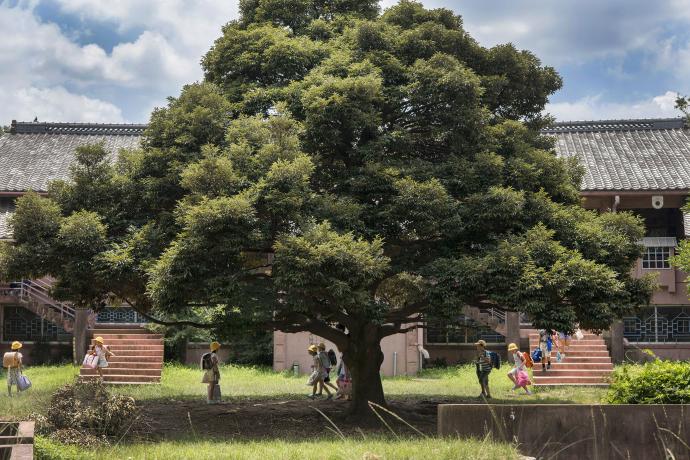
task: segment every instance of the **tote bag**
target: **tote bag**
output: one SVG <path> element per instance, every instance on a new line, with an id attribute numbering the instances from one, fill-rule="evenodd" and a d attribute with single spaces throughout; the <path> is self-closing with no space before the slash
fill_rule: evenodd
<path id="1" fill-rule="evenodd" d="M 99 359 L 97 355 L 86 354 L 86 355 L 83 362 L 83 366 L 88 367 L 86 368 L 94 369 L 97 367 Z"/>
<path id="2" fill-rule="evenodd" d="M 19 379 L 17 384 L 20 391 L 24 391 L 30 388 L 32 384 L 28 377 L 24 375 L 20 375 Z"/>

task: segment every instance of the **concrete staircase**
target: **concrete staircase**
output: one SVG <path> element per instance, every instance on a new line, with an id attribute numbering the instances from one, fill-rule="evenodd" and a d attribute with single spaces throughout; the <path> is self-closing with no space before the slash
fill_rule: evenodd
<path id="1" fill-rule="evenodd" d="M 0 285 L 0 304 L 13 304 L 20 305 L 32 312 L 41 318 L 54 324 L 71 333 L 74 327 L 75 310 L 71 305 L 54 300 L 50 295 L 50 291 L 52 284 L 49 279 L 24 280 L 8 284 Z"/>
<path id="2" fill-rule="evenodd" d="M 542 371 L 541 363 L 535 363 L 533 370 L 533 379 L 535 386 L 556 385 L 579 386 L 608 386 L 607 380 L 613 369 L 613 365 L 605 343 L 602 337 L 585 331 L 582 341 L 572 338 L 570 344 L 565 351 L 566 359 L 560 362 L 556 362 L 556 350 L 552 350 L 551 368 L 545 372 Z M 538 332 L 533 329 L 528 331 L 529 335 L 530 353 L 538 347 L 539 339 Z"/>
<path id="3" fill-rule="evenodd" d="M 160 383 L 163 361 L 163 337 L 159 334 L 153 334 L 141 327 L 107 326 L 101 327 L 97 325 L 92 334 L 91 345 L 94 337 L 101 336 L 109 350 L 116 355 L 109 359 L 109 367 L 103 369 L 104 383 L 111 385 L 126 384 L 153 384 Z M 83 367 L 80 370 L 80 379 L 85 380 L 97 378 L 96 370 Z"/>

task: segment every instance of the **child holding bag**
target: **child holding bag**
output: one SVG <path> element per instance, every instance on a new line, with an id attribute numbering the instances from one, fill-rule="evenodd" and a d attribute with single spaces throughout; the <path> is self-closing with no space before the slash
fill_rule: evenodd
<path id="1" fill-rule="evenodd" d="M 513 391 L 519 388 L 523 388 L 527 395 L 532 395 L 531 391 L 526 387 L 532 383 L 526 370 L 524 353 L 521 353 L 515 343 L 511 343 L 508 347 L 508 352 L 513 354 L 514 367 L 508 374 L 509 379 L 514 383 Z"/>
<path id="2" fill-rule="evenodd" d="M 97 372 L 102 382 L 103 376 L 102 369 L 109 366 L 107 359 L 116 355 L 109 351 L 106 345 L 104 345 L 104 341 L 102 337 L 99 336 L 94 339 L 93 351 L 90 353 L 98 357 L 98 361 L 96 367 Z"/>
<path id="3" fill-rule="evenodd" d="M 17 341 L 12 343 L 11 348 L 12 352 L 7 352 L 3 358 L 3 365 L 8 368 L 7 386 L 8 390 L 8 395 L 12 397 L 12 386 L 16 384 L 18 394 L 20 391 L 19 382 L 21 375 L 23 355 L 19 351 L 22 347 L 21 343 Z"/>

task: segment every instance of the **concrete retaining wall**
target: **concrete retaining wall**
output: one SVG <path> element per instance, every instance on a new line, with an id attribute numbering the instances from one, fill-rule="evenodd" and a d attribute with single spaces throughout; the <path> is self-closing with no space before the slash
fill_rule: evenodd
<path id="1" fill-rule="evenodd" d="M 0 458 L 12 460 L 33 460 L 33 455 L 34 427 L 34 422 L 0 422 Z"/>
<path id="2" fill-rule="evenodd" d="M 550 405 L 546 404 L 504 405 L 473 404 L 467 405 L 447 404 L 438 406 L 438 435 L 443 436 L 476 437 L 482 438 L 489 434 L 495 439 L 518 444 L 520 451 L 527 455 L 542 458 L 556 458 L 560 460 L 581 459 L 651 459 L 664 458 L 663 449 L 668 447 L 676 459 L 690 457 L 690 405 Z"/>
<path id="3" fill-rule="evenodd" d="M 626 359 L 633 360 L 637 362 L 645 362 L 653 359 L 642 350 L 651 350 L 658 358 L 665 360 L 690 360 L 690 343 L 640 343 L 638 344 L 628 344 L 624 346 Z"/>

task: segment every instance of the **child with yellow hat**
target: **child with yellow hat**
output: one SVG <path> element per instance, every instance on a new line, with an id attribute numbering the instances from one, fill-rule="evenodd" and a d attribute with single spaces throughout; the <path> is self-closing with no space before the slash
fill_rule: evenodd
<path id="1" fill-rule="evenodd" d="M 508 346 L 508 353 L 512 354 L 514 365 L 513 369 L 507 374 L 508 378 L 514 383 L 513 391 L 519 388 L 523 388 L 528 395 L 532 394 L 527 386 L 531 384 L 529 377 L 529 375 L 526 370 L 526 359 L 523 353 L 520 352 L 518 346 L 514 343 L 510 343 Z"/>
<path id="2" fill-rule="evenodd" d="M 219 359 L 216 352 L 221 348 L 221 344 L 215 340 L 209 345 L 210 352 L 204 354 L 201 359 L 201 367 L 204 372 L 202 379 L 202 383 L 208 383 L 207 396 L 207 404 L 216 404 L 221 402 L 221 396 L 219 382 L 220 378 L 219 365 Z"/>
<path id="3" fill-rule="evenodd" d="M 319 356 L 319 348 L 313 344 L 308 347 L 307 351 L 311 355 L 313 360 L 312 371 L 308 381 L 308 385 L 312 386 L 312 394 L 307 398 L 315 399 L 317 395 L 317 387 L 319 387 L 323 390 L 324 388 L 328 394 L 328 399 L 332 399 L 332 395 L 327 387 L 324 387 L 325 368 L 322 361 Z"/>
<path id="4" fill-rule="evenodd" d="M 98 374 L 102 382 L 103 379 L 103 374 L 102 369 L 109 366 L 107 359 L 114 355 L 108 348 L 104 343 L 104 339 L 100 336 L 97 336 L 94 340 L 93 348 L 91 354 L 98 356 L 98 362 L 96 368 Z"/>
<path id="5" fill-rule="evenodd" d="M 17 385 L 17 393 L 19 393 L 19 379 L 21 375 L 22 361 L 23 356 L 19 351 L 22 347 L 21 343 L 15 340 L 11 345 L 11 352 L 6 353 L 3 358 L 3 366 L 8 368 L 8 376 L 7 380 L 8 396 L 12 396 L 12 385 Z"/>

